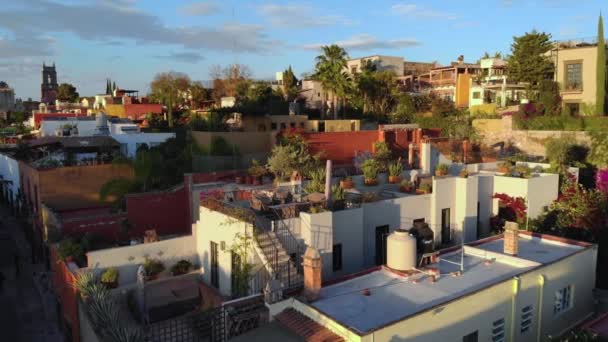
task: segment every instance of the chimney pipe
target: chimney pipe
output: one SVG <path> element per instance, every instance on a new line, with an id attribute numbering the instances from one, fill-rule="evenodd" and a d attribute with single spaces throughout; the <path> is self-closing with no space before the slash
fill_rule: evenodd
<path id="1" fill-rule="evenodd" d="M 325 197 L 327 205 L 331 205 L 331 197 L 332 193 L 331 190 L 332 170 L 332 161 L 327 159 L 326 164 L 326 171 L 325 192 Z"/>
<path id="2" fill-rule="evenodd" d="M 504 254 L 515 256 L 518 254 L 518 224 L 515 222 L 509 222 L 509 221 L 505 223 L 505 228 L 503 237 L 504 241 Z"/>
<path id="3" fill-rule="evenodd" d="M 422 173 L 426 175 L 431 174 L 432 170 L 432 166 L 431 153 L 432 150 L 430 141 L 426 138 L 424 138 L 421 143 L 420 146 L 420 164 L 422 165 L 418 166 L 422 169 Z"/>
<path id="4" fill-rule="evenodd" d="M 415 146 L 414 148 L 414 143 L 410 143 L 409 145 L 408 154 L 408 162 L 410 169 L 413 169 L 414 165 L 414 152 Z"/>
<path id="5" fill-rule="evenodd" d="M 304 297 L 310 302 L 314 301 L 319 298 L 321 286 L 321 281 L 322 263 L 320 254 L 315 248 L 308 246 L 303 257 L 304 279 Z"/>

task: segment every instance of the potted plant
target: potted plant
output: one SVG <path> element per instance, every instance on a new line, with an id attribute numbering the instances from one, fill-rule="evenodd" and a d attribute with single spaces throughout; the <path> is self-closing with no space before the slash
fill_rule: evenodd
<path id="1" fill-rule="evenodd" d="M 335 210 L 343 210 L 345 207 L 345 193 L 344 188 L 338 185 L 334 185 L 333 187 L 332 185 L 332 209 Z"/>
<path id="2" fill-rule="evenodd" d="M 60 240 L 58 248 L 58 259 L 63 262 L 70 262 L 82 258 L 83 252 L 81 245 L 70 238 Z"/>
<path id="3" fill-rule="evenodd" d="M 464 169 L 460 171 L 459 176 L 462 178 L 468 178 L 469 174 L 468 170 Z"/>
<path id="4" fill-rule="evenodd" d="M 118 274 L 119 276 L 118 270 L 114 267 L 110 267 L 104 271 L 101 277 L 101 283 L 105 285 L 106 287 L 111 288 L 116 288 L 118 285 Z"/>
<path id="5" fill-rule="evenodd" d="M 516 176 L 523 178 L 531 178 L 532 174 L 532 170 L 528 167 L 524 165 L 516 165 L 513 170 L 516 174 Z"/>
<path id="6" fill-rule="evenodd" d="M 143 265 L 146 273 L 146 279 L 147 281 L 156 279 L 159 276 L 157 275 L 163 271 L 164 271 L 165 267 L 162 262 L 158 260 L 149 258 L 146 258 Z"/>
<path id="7" fill-rule="evenodd" d="M 498 164 L 497 165 L 497 171 L 500 173 L 509 173 L 512 167 L 512 165 L 510 162 L 506 161 Z"/>
<path id="8" fill-rule="evenodd" d="M 428 194 L 432 192 L 432 189 L 430 184 L 426 183 L 427 184 L 423 184 L 418 188 L 417 192 L 423 194 Z"/>
<path id="9" fill-rule="evenodd" d="M 390 164 L 388 170 L 389 168 L 389 173 L 388 182 L 391 184 L 399 184 L 401 181 L 401 175 L 402 169 L 401 158 L 400 158 L 395 162 Z"/>
<path id="10" fill-rule="evenodd" d="M 253 185 L 260 185 L 262 176 L 266 173 L 266 169 L 260 164 L 258 160 L 254 159 L 253 159 L 250 166 L 248 171 L 250 176 L 252 177 L 252 181 Z"/>
<path id="11" fill-rule="evenodd" d="M 352 189 L 354 186 L 354 182 L 353 182 L 351 177 L 349 176 L 347 176 L 340 181 L 340 187 L 343 189 Z"/>
<path id="12" fill-rule="evenodd" d="M 365 161 L 362 165 L 361 168 L 363 172 L 364 176 L 364 184 L 368 186 L 373 186 L 378 184 L 377 177 L 380 169 L 380 165 L 375 159 L 371 158 Z"/>
<path id="13" fill-rule="evenodd" d="M 411 193 L 414 188 L 414 186 L 412 182 L 408 180 L 403 180 L 402 182 L 401 180 L 400 186 L 399 188 L 401 192 L 407 193 Z"/>
<path id="14" fill-rule="evenodd" d="M 446 164 L 438 164 L 435 170 L 435 176 L 441 177 L 439 176 L 444 176 L 448 175 L 449 170 L 449 166 Z"/>
<path id="15" fill-rule="evenodd" d="M 182 275 L 188 273 L 188 272 L 192 266 L 191 262 L 187 260 L 181 260 L 171 267 L 171 272 L 173 276 Z"/>

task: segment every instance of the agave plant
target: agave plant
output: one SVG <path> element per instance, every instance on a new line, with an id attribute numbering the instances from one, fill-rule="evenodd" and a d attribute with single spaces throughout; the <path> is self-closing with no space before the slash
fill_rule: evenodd
<path id="1" fill-rule="evenodd" d="M 77 276 L 75 281 L 72 285 L 80 294 L 83 299 L 89 297 L 96 283 L 96 279 L 95 275 L 91 272 L 83 272 Z"/>

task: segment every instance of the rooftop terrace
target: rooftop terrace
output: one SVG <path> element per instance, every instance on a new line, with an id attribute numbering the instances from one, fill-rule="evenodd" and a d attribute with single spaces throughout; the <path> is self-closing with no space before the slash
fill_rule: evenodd
<path id="1" fill-rule="evenodd" d="M 364 334 L 467 295 L 499 283 L 537 267 L 554 262 L 591 246 L 591 244 L 558 242 L 551 237 L 530 235 L 524 233 L 519 236 L 519 255 L 514 257 L 503 254 L 503 237 L 482 240 L 473 246 L 465 246 L 464 261 L 464 273 L 458 277 L 450 275 L 459 270 L 459 265 L 447 261 L 458 263 L 461 257 L 460 249 L 442 254 L 439 262 L 430 266 L 440 269 L 441 277 L 434 283 L 427 281 L 427 275 L 415 271 L 409 275 L 394 272 L 386 268 L 378 269 L 367 274 L 322 288 L 319 300 L 310 304 L 316 309 L 359 334 Z M 370 290 L 370 296 L 363 295 L 362 290 Z"/>

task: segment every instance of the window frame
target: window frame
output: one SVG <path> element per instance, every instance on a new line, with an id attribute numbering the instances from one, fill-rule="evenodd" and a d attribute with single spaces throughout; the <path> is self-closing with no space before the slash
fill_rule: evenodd
<path id="1" fill-rule="evenodd" d="M 581 59 L 577 60 L 571 60 L 565 61 L 563 62 L 564 66 L 564 76 L 563 82 L 564 92 L 581 92 L 584 90 L 583 73 L 583 61 L 584 60 Z M 568 66 L 572 65 L 576 65 L 579 64 L 580 66 L 580 85 L 576 88 L 568 88 L 569 81 L 568 78 Z"/>
<path id="2" fill-rule="evenodd" d="M 573 298 L 574 286 L 570 284 L 563 287 L 554 292 L 554 301 L 553 310 L 554 316 L 558 316 L 572 309 L 573 305 Z M 568 292 L 566 297 L 568 299 L 564 301 L 564 292 Z M 561 297 L 559 300 L 559 309 L 557 305 L 558 303 L 558 294 L 559 292 Z M 563 306 L 564 302 L 566 302 L 568 306 Z"/>

